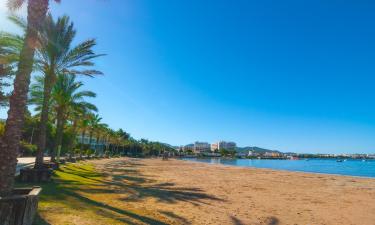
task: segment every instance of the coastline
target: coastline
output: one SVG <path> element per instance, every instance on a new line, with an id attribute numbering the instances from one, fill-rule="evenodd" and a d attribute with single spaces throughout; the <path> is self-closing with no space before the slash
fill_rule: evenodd
<path id="1" fill-rule="evenodd" d="M 212 165 L 218 165 L 232 167 L 248 168 L 253 169 L 260 169 L 276 171 L 287 172 L 305 173 L 308 174 L 325 175 L 340 176 L 347 177 L 360 178 L 367 179 L 371 179 L 375 180 L 375 177 L 365 176 L 348 175 L 344 174 L 327 173 L 319 172 L 310 172 L 310 171 L 294 170 L 280 169 L 261 167 L 249 166 L 235 165 L 231 165 L 220 163 L 212 163 L 206 162 L 196 161 L 185 159 L 176 159 L 179 160 L 186 161 L 196 163 L 202 163 Z M 261 159 L 264 160 L 270 160 L 268 159 Z"/>

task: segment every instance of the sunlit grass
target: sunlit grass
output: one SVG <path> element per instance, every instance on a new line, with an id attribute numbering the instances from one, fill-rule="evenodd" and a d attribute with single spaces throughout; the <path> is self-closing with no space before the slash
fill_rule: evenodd
<path id="1" fill-rule="evenodd" d="M 117 201 L 118 195 L 110 187 L 110 182 L 105 180 L 103 174 L 96 171 L 94 165 L 90 163 L 77 163 L 75 164 L 68 164 L 60 167 L 60 169 L 55 171 L 53 177 L 53 181 L 49 183 L 39 184 L 17 184 L 17 186 L 31 186 L 40 185 L 43 189 L 40 198 L 38 214 L 34 224 L 75 224 L 80 225 L 93 224 L 97 225 L 102 224 L 167 224 L 159 221 L 160 218 L 154 219 L 137 210 L 124 208 L 124 204 L 120 209 Z"/>

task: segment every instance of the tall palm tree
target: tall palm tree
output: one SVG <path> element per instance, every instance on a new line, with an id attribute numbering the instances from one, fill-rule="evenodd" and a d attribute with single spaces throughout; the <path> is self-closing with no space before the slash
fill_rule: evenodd
<path id="1" fill-rule="evenodd" d="M 102 119 L 98 114 L 95 114 L 90 117 L 88 123 L 89 121 L 89 145 L 91 149 L 92 140 L 94 132 L 98 127 Z"/>
<path id="2" fill-rule="evenodd" d="M 84 148 L 85 142 L 84 142 L 86 135 L 86 133 L 89 127 L 91 118 L 93 117 L 93 114 L 90 112 L 84 112 L 81 117 L 80 122 L 79 120 L 79 125 L 81 132 L 81 139 L 80 150 L 79 155 L 81 159 L 82 157 L 82 156 Z"/>
<path id="3" fill-rule="evenodd" d="M 74 75 L 59 75 L 55 86 L 52 93 L 54 103 L 57 114 L 57 119 L 56 138 L 55 147 L 52 156 L 53 158 L 50 160 L 55 160 L 55 156 L 62 143 L 62 138 L 65 124 L 68 116 L 69 108 L 85 108 L 96 109 L 96 107 L 90 103 L 86 102 L 85 99 L 87 97 L 96 97 L 96 93 L 89 91 L 78 91 L 83 86 L 83 82 L 76 82 Z"/>
<path id="4" fill-rule="evenodd" d="M 19 61 L 15 78 L 13 92 L 9 101 L 9 109 L 4 134 L 0 140 L 0 163 L 1 167 L 0 174 L 0 196 L 6 196 L 11 193 L 14 185 L 14 178 L 16 170 L 17 158 L 21 135 L 21 130 L 23 125 L 28 91 L 30 82 L 30 75 L 32 70 L 34 55 L 37 44 L 38 36 L 38 32 L 45 18 L 48 8 L 49 0 L 28 0 L 27 11 L 27 28 L 22 49 L 20 53 Z M 12 0 L 7 2 L 10 9 L 18 9 L 26 0 Z"/>
<path id="5" fill-rule="evenodd" d="M 37 60 L 36 60 L 38 67 L 44 76 L 44 84 L 43 101 L 40 122 L 40 129 L 37 156 L 35 167 L 39 167 L 43 165 L 43 153 L 46 143 L 46 129 L 48 121 L 49 109 L 49 103 L 52 90 L 57 79 L 57 74 L 84 75 L 92 77 L 96 75 L 103 74 L 99 71 L 90 69 L 87 68 L 94 66 L 93 59 L 102 56 L 94 53 L 93 48 L 96 44 L 95 39 L 90 39 L 83 42 L 74 47 L 71 46 L 72 42 L 76 35 L 76 31 L 68 16 L 63 16 L 54 21 L 50 13 L 47 15 L 41 34 L 41 47 L 37 54 Z"/>
<path id="6" fill-rule="evenodd" d="M 77 132 L 80 127 L 82 123 L 82 118 L 84 118 L 88 113 L 93 112 L 97 112 L 97 109 L 95 105 L 87 104 L 76 104 L 69 108 L 69 120 L 71 121 L 72 127 L 72 133 L 74 137 L 74 138 L 69 144 L 68 148 L 70 151 L 70 158 L 74 156 L 74 147 L 76 142 Z"/>
<path id="7" fill-rule="evenodd" d="M 6 106 L 8 103 L 9 95 L 4 92 L 3 87 L 9 87 L 11 84 L 7 81 L 15 75 L 18 61 L 19 61 L 20 52 L 21 52 L 24 40 L 24 37 L 17 35 L 5 32 L 0 32 L 0 106 Z M 14 17 L 13 16 L 8 18 L 13 21 Z"/>
<path id="8" fill-rule="evenodd" d="M 104 139 L 102 139 L 106 133 L 106 131 L 108 127 L 108 125 L 104 123 L 101 123 L 97 125 L 96 132 L 96 142 L 97 146 L 101 141 L 102 144 L 100 149 L 100 153 L 102 156 L 103 152 L 103 146 L 105 143 Z M 95 150 L 97 150 L 96 148 Z"/>
<path id="9" fill-rule="evenodd" d="M 62 139 L 64 131 L 64 127 L 68 118 L 68 113 L 72 111 L 71 109 L 84 108 L 88 108 L 96 110 L 95 106 L 85 101 L 85 97 L 94 97 L 97 95 L 90 91 L 80 91 L 81 87 L 83 86 L 83 82 L 77 82 L 74 75 L 63 75 L 58 75 L 56 83 L 53 88 L 51 95 L 51 106 L 55 109 L 56 117 L 56 138 L 54 148 L 52 154 L 51 161 L 55 161 L 55 158 L 62 144 Z M 39 77 L 38 76 L 36 84 L 32 85 L 31 98 L 31 102 L 42 104 L 43 100 L 43 94 L 44 80 Z"/>

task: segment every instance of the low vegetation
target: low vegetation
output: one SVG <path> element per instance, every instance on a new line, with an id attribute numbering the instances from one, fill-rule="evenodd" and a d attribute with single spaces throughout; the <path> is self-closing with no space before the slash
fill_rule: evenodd
<path id="1" fill-rule="evenodd" d="M 136 209 L 119 200 L 129 192 L 125 187 L 120 190 L 116 187 L 123 184 L 118 181 L 96 170 L 93 163 L 87 162 L 66 165 L 55 171 L 53 178 L 53 182 L 37 184 L 44 188 L 40 197 L 38 214 L 34 221 L 34 225 L 62 224 L 73 224 L 78 225 L 95 224 L 97 225 L 106 224 L 166 224 L 167 219 L 159 216 L 159 215 L 149 211 Z M 36 184 L 17 183 L 18 186 L 31 186 Z"/>

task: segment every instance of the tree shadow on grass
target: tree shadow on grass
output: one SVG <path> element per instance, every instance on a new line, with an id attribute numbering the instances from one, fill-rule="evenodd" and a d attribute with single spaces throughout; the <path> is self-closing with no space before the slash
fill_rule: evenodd
<path id="1" fill-rule="evenodd" d="M 175 184 L 170 182 L 161 183 L 142 174 L 136 169 L 143 165 L 138 161 L 135 163 L 122 160 L 108 163 L 105 167 L 105 173 L 99 173 L 92 170 L 75 165 L 64 166 L 55 173 L 53 182 L 46 184 L 41 184 L 43 191 L 40 199 L 47 202 L 59 201 L 77 210 L 94 210 L 96 214 L 104 217 L 113 219 L 126 224 L 137 224 L 141 223 L 148 224 L 163 225 L 167 223 L 144 215 L 137 214 L 131 211 L 114 207 L 86 196 L 85 193 L 94 194 L 113 194 L 124 193 L 126 197 L 117 197 L 118 200 L 129 202 L 136 202 L 141 201 L 147 198 L 153 198 L 160 202 L 172 203 L 183 202 L 187 202 L 195 205 L 204 204 L 208 204 L 206 200 L 223 201 L 223 200 L 212 195 L 205 193 L 202 189 L 194 187 L 179 187 Z M 158 213 L 171 219 L 181 224 L 190 224 L 186 219 L 171 212 L 165 211 L 159 211 Z M 71 200 L 77 200 L 80 204 L 72 206 Z"/>
<path id="2" fill-rule="evenodd" d="M 42 192 L 40 196 L 40 200 L 46 203 L 51 204 L 58 203 L 63 204 L 74 210 L 88 210 L 93 211 L 100 216 L 112 219 L 124 224 L 136 225 L 140 223 L 144 224 L 167 225 L 165 222 L 146 216 L 135 213 L 129 210 L 120 209 L 112 206 L 89 198 L 79 193 L 87 188 L 91 189 L 82 183 L 83 177 L 89 177 L 80 171 L 79 174 L 84 176 L 82 176 L 81 180 L 65 180 L 55 174 L 53 182 L 36 184 L 24 183 L 17 184 L 17 186 L 31 186 L 38 185 L 42 187 Z M 34 220 L 33 225 L 51 225 L 42 218 L 38 213 Z M 73 170 L 63 168 L 60 172 L 68 173 Z M 48 208 L 43 212 L 48 214 Z"/>
<path id="3" fill-rule="evenodd" d="M 113 207 L 104 203 L 99 202 L 86 197 L 79 194 L 75 192 L 67 192 L 66 194 L 77 199 L 78 200 L 82 202 L 84 202 L 99 209 L 104 209 L 107 211 L 114 212 L 123 216 L 129 217 L 130 218 L 136 221 L 139 221 L 147 224 L 158 225 L 166 225 L 166 223 L 157 220 L 149 217 L 139 215 L 130 211 L 123 210 L 115 207 Z M 127 219 L 121 218 L 111 217 L 122 222 L 124 222 L 134 224 L 136 224 Z"/>
<path id="4" fill-rule="evenodd" d="M 44 220 L 39 214 L 38 212 L 35 216 L 33 223 L 33 225 L 51 225 L 51 224 Z"/>

